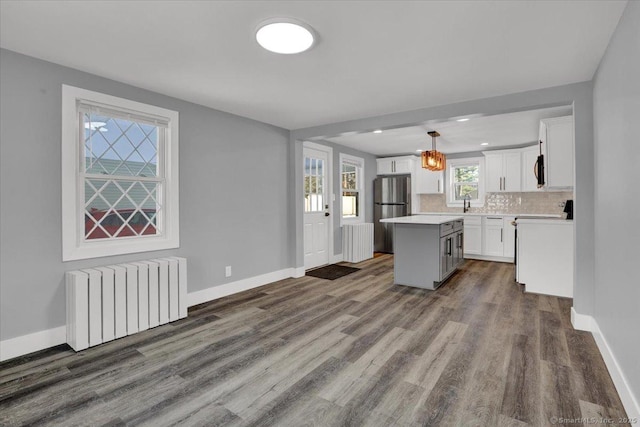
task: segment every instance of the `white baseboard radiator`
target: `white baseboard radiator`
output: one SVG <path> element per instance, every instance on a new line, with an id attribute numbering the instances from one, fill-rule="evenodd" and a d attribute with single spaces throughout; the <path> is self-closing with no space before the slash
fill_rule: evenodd
<path id="1" fill-rule="evenodd" d="M 77 351 L 180 319 L 187 316 L 187 264 L 185 258 L 171 257 L 66 272 L 67 334 L 67 343 Z"/>
<path id="2" fill-rule="evenodd" d="M 342 230 L 343 261 L 354 263 L 360 262 L 373 257 L 373 223 L 362 223 L 360 224 L 355 224 L 343 225 Z"/>

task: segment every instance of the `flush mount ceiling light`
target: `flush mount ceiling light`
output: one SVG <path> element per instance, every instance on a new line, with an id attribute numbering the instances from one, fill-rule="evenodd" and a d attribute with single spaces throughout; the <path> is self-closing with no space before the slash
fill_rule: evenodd
<path id="1" fill-rule="evenodd" d="M 382 133 L 382 130 L 378 129 L 373 131 L 374 134 L 378 134 Z"/>
<path id="2" fill-rule="evenodd" d="M 306 24 L 297 20 L 289 18 L 274 18 L 263 22 L 258 27 L 256 33 L 256 40 L 260 46 L 269 51 L 281 54 L 294 54 L 304 52 L 312 47 L 316 38 L 313 29 Z"/>
<path id="3" fill-rule="evenodd" d="M 486 142 L 479 144 L 482 146 L 487 146 L 490 144 Z"/>
<path id="4" fill-rule="evenodd" d="M 464 122 L 470 120 L 469 118 L 460 118 L 462 119 L 457 119 L 458 122 Z"/>
<path id="5" fill-rule="evenodd" d="M 446 167 L 446 157 L 443 153 L 436 150 L 436 137 L 441 135 L 436 131 L 429 131 L 428 133 L 432 138 L 432 150 L 422 152 L 422 167 L 434 171 L 443 171 Z"/>

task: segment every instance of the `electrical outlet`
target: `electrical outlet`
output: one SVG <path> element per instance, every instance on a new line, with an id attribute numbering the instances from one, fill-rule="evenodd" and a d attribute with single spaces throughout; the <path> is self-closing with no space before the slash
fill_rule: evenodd
<path id="1" fill-rule="evenodd" d="M 225 277 L 231 277 L 232 275 L 232 267 L 230 266 L 226 266 L 225 269 Z"/>

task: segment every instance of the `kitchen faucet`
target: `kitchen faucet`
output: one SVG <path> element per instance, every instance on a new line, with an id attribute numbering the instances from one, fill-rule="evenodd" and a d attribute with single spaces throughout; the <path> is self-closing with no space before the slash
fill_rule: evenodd
<path id="1" fill-rule="evenodd" d="M 465 213 L 469 211 L 471 206 L 470 201 L 470 197 L 468 194 L 464 196 L 463 201 L 463 213 Z"/>

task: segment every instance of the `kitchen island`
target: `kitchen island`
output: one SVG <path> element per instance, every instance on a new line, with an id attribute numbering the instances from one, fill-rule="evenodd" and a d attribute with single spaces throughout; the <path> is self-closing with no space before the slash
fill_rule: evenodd
<path id="1" fill-rule="evenodd" d="M 463 217 L 451 215 L 415 215 L 402 217 L 383 219 L 379 222 L 391 223 L 394 227 L 394 284 L 404 285 L 434 290 L 450 277 L 457 268 L 463 261 Z"/>

